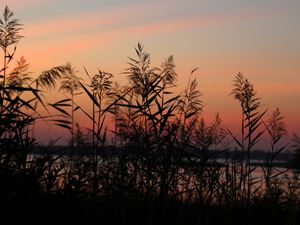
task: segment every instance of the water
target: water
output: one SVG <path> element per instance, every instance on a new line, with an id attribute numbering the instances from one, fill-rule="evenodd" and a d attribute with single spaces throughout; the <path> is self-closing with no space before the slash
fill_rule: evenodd
<path id="1" fill-rule="evenodd" d="M 182 200 L 188 199 L 190 200 L 203 198 L 209 201 L 217 200 L 218 188 L 224 191 L 232 191 L 231 188 L 239 183 L 240 173 L 240 164 L 234 165 L 222 158 L 215 160 L 224 166 L 217 166 L 219 165 L 207 166 L 213 164 L 207 164 L 203 167 L 195 166 L 185 166 L 169 170 L 167 176 L 170 180 L 168 184 L 170 193 L 174 195 L 177 199 Z M 137 162 L 133 160 L 127 162 L 123 165 L 117 156 L 106 159 L 98 157 L 98 164 L 96 169 L 99 175 L 106 175 L 105 179 L 99 182 L 100 188 L 104 185 L 117 185 L 109 182 L 115 182 L 124 172 L 126 179 L 125 183 L 130 181 L 139 188 L 146 189 L 145 182 L 150 178 L 153 189 L 159 193 L 162 173 L 161 165 L 154 166 L 149 172 L 145 164 Z M 272 172 L 269 177 L 273 187 L 277 187 L 284 191 L 290 191 L 293 182 L 298 185 L 299 177 L 293 170 L 278 166 L 272 168 Z M 261 160 L 251 160 L 250 163 L 257 166 L 251 166 L 251 175 L 249 176 L 251 184 L 251 192 L 256 193 L 263 193 L 266 189 L 266 167 L 264 167 L 265 161 Z M 64 175 L 70 171 L 70 156 L 66 156 L 53 155 L 51 159 L 56 159 L 53 163 L 50 169 L 56 169 L 62 166 L 62 170 L 58 173 L 57 182 L 58 188 L 62 187 L 66 178 Z M 89 157 L 85 156 L 79 157 L 74 156 L 73 159 L 79 159 L 79 164 L 74 160 L 73 166 L 74 176 L 78 178 L 80 176 L 75 173 L 83 173 L 84 168 L 83 164 L 93 162 L 94 156 Z M 36 158 L 43 158 L 44 156 L 40 154 L 32 154 L 28 156 L 28 161 L 32 161 Z M 91 167 L 87 167 L 87 171 L 86 176 L 92 176 L 95 168 L 91 163 Z M 276 163 L 283 163 L 284 161 L 277 160 Z M 88 183 L 91 177 L 85 177 Z"/>

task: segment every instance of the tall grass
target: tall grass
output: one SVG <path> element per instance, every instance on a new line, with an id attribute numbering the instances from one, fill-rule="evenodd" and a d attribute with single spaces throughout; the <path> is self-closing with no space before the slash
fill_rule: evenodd
<path id="1" fill-rule="evenodd" d="M 238 73 L 236 76 L 233 84 L 234 88 L 231 93 L 235 99 L 239 102 L 241 109 L 242 116 L 241 117 L 241 139 L 239 140 L 228 130 L 235 142 L 240 148 L 242 153 L 241 164 L 240 182 L 241 196 L 242 200 L 245 200 L 248 204 L 250 201 L 251 193 L 251 189 L 255 181 L 252 176 L 252 172 L 256 169 L 251 167 L 250 162 L 250 153 L 253 148 L 256 144 L 264 132 L 264 130 L 259 130 L 263 123 L 261 119 L 267 111 L 259 112 L 260 102 L 260 98 L 256 97 L 257 93 L 255 92 L 253 84 L 246 78 L 244 77 L 242 73 Z"/>
<path id="2" fill-rule="evenodd" d="M 291 175 L 286 171 L 276 171 L 275 160 L 287 147 L 279 142 L 288 133 L 280 110 L 276 109 L 269 119 L 263 120 L 268 110 L 261 110 L 261 101 L 254 89 L 254 84 L 239 72 L 235 77 L 231 94 L 239 104 L 241 112 L 241 127 L 240 134 L 233 134 L 224 124 L 218 113 L 212 123 L 207 123 L 202 116 L 204 106 L 198 80 L 193 77 L 197 69 L 191 71 L 186 88 L 178 93 L 176 68 L 173 56 L 168 57 L 159 67 L 152 66 L 149 54 L 140 43 L 135 49 L 136 56 L 128 58 L 127 69 L 123 72 L 127 76 L 128 84 L 121 86 L 113 83 L 114 76 L 110 73 L 100 70 L 92 77 L 85 68 L 88 81 L 84 81 L 70 63 L 44 71 L 33 80 L 29 71 L 29 65 L 24 57 L 15 62 L 14 55 L 15 47 L 12 54 L 8 52 L 9 47 L 19 42 L 22 36 L 18 33 L 23 29 L 19 21 L 13 18 L 13 14 L 6 6 L 0 25 L 0 43 L 4 53 L 0 87 L 0 175 L 1 183 L 0 196 L 1 200 L 36 199 L 47 199 L 51 202 L 66 204 L 67 208 L 59 208 L 59 213 L 69 212 L 69 208 L 76 211 L 72 201 L 90 204 L 94 207 L 93 223 L 100 220 L 95 214 L 104 214 L 106 207 L 121 214 L 125 212 L 131 216 L 136 212 L 131 212 L 128 205 L 138 211 L 137 206 L 143 207 L 145 219 L 141 218 L 133 224 L 144 223 L 153 224 L 166 215 L 169 209 L 177 210 L 179 220 L 168 219 L 175 224 L 185 223 L 189 224 L 200 223 L 208 224 L 205 220 L 221 222 L 214 215 L 215 211 L 223 219 L 229 219 L 225 224 L 240 224 L 244 216 L 248 223 L 267 217 L 262 213 L 272 211 L 270 223 L 285 220 L 288 225 L 300 220 L 296 215 L 299 211 L 299 168 Z M 67 129 L 70 133 L 70 142 L 71 152 L 56 146 L 38 147 L 34 132 L 37 120 L 41 119 L 45 120 Z M 259 168 L 251 163 L 251 154 L 262 137 L 265 133 L 270 139 L 269 155 L 262 167 L 263 175 L 258 179 L 254 174 Z M 53 103 L 47 101 L 46 92 L 57 87 L 67 95 Z M 91 126 L 85 131 L 76 121 L 75 114 L 79 109 L 90 121 Z M 88 102 L 82 106 L 77 103 L 77 94 L 86 95 Z M 294 135 L 295 151 L 299 154 L 299 137 Z M 9 67 L 14 61 L 17 65 L 13 70 Z M 188 215 L 198 219 L 188 221 Z M 287 221 L 285 214 L 294 216 Z M 87 107 L 88 103 L 92 107 L 91 113 Z M 112 142 L 107 141 L 110 136 L 114 138 Z M 46 114 L 39 111 L 42 106 Z M 55 110 L 56 114 L 50 114 L 50 110 Z M 239 151 L 232 151 L 235 145 Z"/>

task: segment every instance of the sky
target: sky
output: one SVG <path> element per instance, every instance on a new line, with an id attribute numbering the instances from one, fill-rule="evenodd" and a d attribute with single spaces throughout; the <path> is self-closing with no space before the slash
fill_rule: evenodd
<path id="1" fill-rule="evenodd" d="M 0 0 L 1 12 L 7 4 L 24 26 L 22 33 L 24 37 L 17 46 L 16 58 L 23 56 L 28 60 L 32 74 L 36 76 L 42 71 L 70 61 L 82 75 L 84 66 L 92 74 L 96 72 L 98 68 L 107 72 L 113 73 L 116 80 L 122 84 L 126 84 L 126 78 L 122 73 L 127 67 L 128 57 L 135 57 L 134 49 L 139 42 L 143 44 L 146 51 L 150 53 L 153 66 L 159 66 L 168 56 L 173 55 L 175 60 L 178 77 L 178 91 L 183 90 L 191 71 L 195 68 L 199 68 L 195 75 L 199 82 L 199 88 L 203 94 L 202 99 L 205 103 L 203 117 L 210 121 L 217 112 L 222 116 L 225 125 L 234 131 L 238 132 L 240 113 L 239 104 L 229 95 L 234 77 L 238 72 L 242 72 L 252 82 L 263 104 L 262 109 L 268 109 L 268 115 L 278 106 L 282 112 L 290 134 L 300 132 L 300 31 L 299 27 L 300 15 L 300 0 L 160 0 L 84 0 Z M 57 128 L 41 128 L 40 137 L 45 141 L 45 133 L 52 131 L 51 138 L 55 138 Z M 85 104 L 85 98 L 80 98 L 81 104 Z"/>

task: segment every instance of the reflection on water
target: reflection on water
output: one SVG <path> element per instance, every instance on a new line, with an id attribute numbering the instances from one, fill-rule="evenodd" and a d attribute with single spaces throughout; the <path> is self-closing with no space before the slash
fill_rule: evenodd
<path id="1" fill-rule="evenodd" d="M 266 189 L 267 184 L 273 188 L 279 188 L 284 191 L 293 188 L 299 188 L 299 173 L 291 169 L 277 166 L 268 171 L 264 160 L 251 160 L 251 173 L 248 175 L 242 175 L 241 165 L 238 163 L 219 158 L 211 163 L 206 162 L 204 165 L 199 164 L 198 166 L 186 164 L 181 166 L 170 166 L 167 170 L 163 172 L 165 168 L 161 165 L 157 165 L 148 169 L 144 162 L 131 160 L 124 162 L 118 157 L 101 158 L 97 155 L 97 164 L 94 156 L 72 156 L 73 160 L 71 164 L 71 157 L 67 155 L 50 155 L 48 163 L 48 167 L 44 174 L 46 178 L 55 171 L 56 175 L 56 181 L 51 181 L 57 186 L 52 189 L 58 189 L 66 184 L 67 179 L 69 183 L 70 175 L 74 176 L 78 180 L 83 179 L 88 190 L 91 187 L 94 174 L 105 177 L 106 180 L 98 180 L 97 183 L 100 189 L 107 185 L 122 185 L 111 183 L 113 179 L 122 177 L 124 183 L 129 182 L 138 189 L 145 191 L 149 188 L 156 192 L 160 192 L 162 179 L 162 174 L 167 177 L 166 184 L 170 194 L 181 200 L 186 199 L 192 200 L 202 198 L 211 201 L 216 199 L 216 193 L 220 192 L 232 192 L 236 189 L 241 189 L 242 180 L 247 176 L 245 187 L 250 188 L 252 192 L 263 193 Z M 41 154 L 28 154 L 28 167 L 34 160 L 46 158 Z M 273 164 L 285 162 L 278 160 Z"/>

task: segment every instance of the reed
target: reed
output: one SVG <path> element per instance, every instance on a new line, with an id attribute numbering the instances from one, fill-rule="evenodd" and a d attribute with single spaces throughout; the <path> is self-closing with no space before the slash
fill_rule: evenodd
<path id="1" fill-rule="evenodd" d="M 45 221 L 45 211 L 55 218 L 68 223 L 78 221 L 85 223 L 160 224 L 258 224 L 264 219 L 268 219 L 266 224 L 296 224 L 299 220 L 298 216 L 300 203 L 299 194 L 300 187 L 299 158 L 299 137 L 295 134 L 293 141 L 296 154 L 292 176 L 286 171 L 276 171 L 275 159 L 288 147 L 280 142 L 288 132 L 281 111 L 277 108 L 268 119 L 264 120 L 267 110 L 260 109 L 262 104 L 251 82 L 240 73 L 235 76 L 231 95 L 239 104 L 241 112 L 241 129 L 239 134 L 233 134 L 224 124 L 218 113 L 212 123 L 207 123 L 203 117 L 204 104 L 200 90 L 198 80 L 194 78 L 197 68 L 191 71 L 186 87 L 178 94 L 176 66 L 173 55 L 169 57 L 158 67 L 152 66 L 150 55 L 140 43 L 135 49 L 135 57 L 128 57 L 127 69 L 123 72 L 127 77 L 128 83 L 122 86 L 115 84 L 113 74 L 100 70 L 92 77 L 84 67 L 88 82 L 84 80 L 70 63 L 54 67 L 42 72 L 34 79 L 29 71 L 29 64 L 23 57 L 17 62 L 9 49 L 23 38 L 19 33 L 23 29 L 18 20 L 13 19 L 13 13 L 6 7 L 0 23 L 0 43 L 4 52 L 0 88 L 0 199 L 8 204 L 15 201 L 15 207 L 23 208 L 22 215 L 30 222 L 40 222 L 53 224 L 53 220 Z M 71 150 L 54 144 L 45 147 L 39 146 L 34 134 L 36 120 L 44 120 L 67 129 L 71 135 L 70 142 Z M 261 167 L 263 174 L 260 181 L 254 174 L 259 168 L 251 163 L 251 155 L 264 134 L 270 139 L 270 145 L 265 163 Z M 53 103 L 48 102 L 46 94 L 57 87 L 67 95 Z M 90 127 L 84 129 L 75 121 L 75 114 L 79 109 L 90 121 Z M 79 104 L 76 95 L 84 95 L 92 108 L 91 113 L 86 107 Z M 25 206 L 29 201 L 37 204 L 32 208 L 41 214 L 33 216 Z M 45 111 L 44 115 L 39 111 L 42 106 Z M 13 210 L 7 210 L 12 214 L 18 214 Z M 110 134 L 114 141 L 109 143 Z M 11 69 L 12 62 L 17 66 Z"/>

